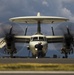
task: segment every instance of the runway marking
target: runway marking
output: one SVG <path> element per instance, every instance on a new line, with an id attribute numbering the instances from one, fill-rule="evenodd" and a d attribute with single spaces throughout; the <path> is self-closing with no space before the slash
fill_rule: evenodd
<path id="1" fill-rule="evenodd" d="M 34 73 L 39 74 L 43 74 L 44 73 L 45 74 L 49 74 L 47 73 L 52 74 L 74 74 L 74 71 L 0 71 L 0 74 L 11 74 L 9 73 L 14 74 L 36 74 Z"/>

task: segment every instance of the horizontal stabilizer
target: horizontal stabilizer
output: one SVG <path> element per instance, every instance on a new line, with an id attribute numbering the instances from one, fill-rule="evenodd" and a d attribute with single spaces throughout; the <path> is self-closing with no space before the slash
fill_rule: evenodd
<path id="1" fill-rule="evenodd" d="M 39 12 L 37 15 L 38 16 L 26 16 L 18 17 L 10 18 L 9 21 L 13 22 L 24 23 L 33 24 L 37 24 L 38 22 L 38 21 L 43 24 L 49 24 L 63 22 L 70 20 L 64 17 L 51 16 L 41 16 Z"/>

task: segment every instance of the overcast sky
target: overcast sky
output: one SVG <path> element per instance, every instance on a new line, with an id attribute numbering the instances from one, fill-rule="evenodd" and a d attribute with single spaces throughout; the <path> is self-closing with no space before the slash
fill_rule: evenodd
<path id="1" fill-rule="evenodd" d="M 52 15 L 59 16 L 63 16 L 70 19 L 72 22 L 74 19 L 74 0 L 0 0 L 0 22 L 7 21 L 8 21 L 9 18 L 13 17 L 17 16 L 16 17 L 20 16 L 31 15 L 36 15 L 37 13 L 38 12 L 39 12 L 43 15 Z"/>
<path id="2" fill-rule="evenodd" d="M 36 12 L 40 12 L 42 16 L 43 15 L 49 16 L 47 15 L 52 16 L 59 16 L 69 18 L 71 22 L 72 21 L 73 23 L 74 19 L 74 0 L 0 0 L 0 22 L 5 22 L 9 20 L 9 18 L 21 16 L 28 16 L 32 15 L 30 16 L 35 15 L 38 13 Z M 49 35 L 49 26 L 47 30 L 44 28 L 43 31 L 44 29 L 44 33 L 45 31 L 48 32 Z M 32 29 L 36 30 L 37 29 L 33 28 Z M 28 33 L 30 29 L 31 29 L 31 27 L 28 31 Z"/>

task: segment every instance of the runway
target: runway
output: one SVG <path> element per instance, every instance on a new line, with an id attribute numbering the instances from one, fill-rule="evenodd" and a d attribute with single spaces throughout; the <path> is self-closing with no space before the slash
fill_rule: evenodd
<path id="1" fill-rule="evenodd" d="M 67 58 L 69 59 L 63 58 L 37 58 L 39 59 L 31 58 L 0 58 L 0 63 L 54 63 L 67 64 L 74 64 L 74 59 L 71 59 Z"/>
<path id="2" fill-rule="evenodd" d="M 0 75 L 74 75 L 74 72 L 72 71 L 0 71 Z"/>

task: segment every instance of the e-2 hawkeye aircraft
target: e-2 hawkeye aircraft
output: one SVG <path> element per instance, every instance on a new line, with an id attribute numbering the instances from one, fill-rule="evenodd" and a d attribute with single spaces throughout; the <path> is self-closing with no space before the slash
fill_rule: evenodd
<path id="1" fill-rule="evenodd" d="M 16 49 L 15 44 L 16 43 L 29 43 L 27 49 L 28 49 L 32 52 L 32 56 L 37 58 L 40 57 L 45 57 L 48 47 L 48 43 L 65 43 L 64 47 L 61 49 L 62 53 L 64 53 L 66 58 L 68 57 L 68 53 L 72 52 L 71 51 L 71 45 L 73 42 L 73 36 L 71 35 L 68 26 L 67 29 L 68 33 L 64 36 L 55 36 L 54 33 L 53 27 L 50 28 L 52 28 L 52 32 L 53 36 L 47 36 L 42 34 L 41 31 L 41 24 L 49 24 L 62 22 L 70 20 L 69 19 L 62 17 L 48 16 L 41 16 L 39 12 L 38 11 L 37 16 L 28 16 L 18 17 L 10 18 L 9 21 L 14 22 L 20 23 L 33 24 L 37 24 L 37 31 L 34 35 L 30 36 L 28 36 L 26 35 L 27 31 L 27 29 L 26 27 L 25 34 L 24 36 L 19 36 L 21 35 L 17 36 L 13 34 L 12 33 L 12 26 L 9 33 L 9 35 L 8 33 L 5 37 L 1 38 L 0 39 L 0 48 L 4 47 L 6 45 L 7 50 L 10 54 L 12 58 L 13 56 L 13 55 Z M 41 43 L 42 47 L 41 51 L 39 53 L 37 49 L 38 49 L 38 45 L 37 48 L 35 46 Z"/>

